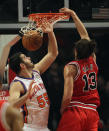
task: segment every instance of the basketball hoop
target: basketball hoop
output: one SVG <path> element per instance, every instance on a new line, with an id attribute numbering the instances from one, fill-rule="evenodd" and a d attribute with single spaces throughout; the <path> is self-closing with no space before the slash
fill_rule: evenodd
<path id="1" fill-rule="evenodd" d="M 43 24 L 45 24 L 41 22 L 47 22 L 51 24 L 54 24 L 59 21 L 64 20 L 69 18 L 69 16 L 64 14 L 65 13 L 37 13 L 35 14 L 30 14 L 29 16 L 29 20 L 35 21 L 37 25 L 37 27 L 39 27 Z"/>
<path id="2" fill-rule="evenodd" d="M 29 18 L 29 22 L 27 26 L 22 27 L 20 31 L 21 34 L 26 35 L 27 32 L 33 30 L 37 30 L 37 28 L 42 28 L 42 25 L 46 25 L 46 23 L 49 23 L 53 25 L 54 24 L 59 21 L 67 19 L 69 19 L 69 15 L 65 15 L 64 13 L 33 13 L 35 14 L 31 14 L 27 17 Z"/>

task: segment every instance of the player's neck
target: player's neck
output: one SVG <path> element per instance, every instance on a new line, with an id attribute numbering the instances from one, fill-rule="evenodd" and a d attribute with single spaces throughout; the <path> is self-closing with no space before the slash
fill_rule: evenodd
<path id="1" fill-rule="evenodd" d="M 19 74 L 20 77 L 28 78 L 32 78 L 32 70 L 22 70 Z"/>

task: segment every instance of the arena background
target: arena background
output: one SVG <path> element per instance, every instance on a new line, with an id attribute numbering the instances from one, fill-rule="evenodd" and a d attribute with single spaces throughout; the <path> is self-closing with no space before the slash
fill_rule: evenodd
<path id="1" fill-rule="evenodd" d="M 88 31 L 91 38 L 96 40 L 97 44 L 97 63 L 99 68 L 98 81 L 98 88 L 101 100 L 101 105 L 98 110 L 100 116 L 99 131 L 109 131 L 109 75 L 108 77 L 109 71 L 109 59 L 108 61 L 109 53 L 109 0 L 10 0 L 4 0 L 0 2 L 0 55 L 5 44 L 11 40 L 15 35 L 17 35 L 21 27 L 26 25 L 28 22 L 28 14 L 32 13 L 53 12 L 58 12 L 59 9 L 65 6 L 76 11 L 76 12 L 80 18 L 84 23 Z M 49 69 L 42 77 L 46 86 L 51 103 L 49 119 L 49 123 L 48 125 L 51 131 L 55 131 L 57 127 L 60 117 L 59 109 L 60 109 L 62 95 L 63 93 L 63 83 L 64 85 L 63 76 L 63 69 L 65 64 L 69 61 L 73 60 L 72 49 L 73 51 L 73 43 L 80 38 L 78 34 L 72 19 L 65 21 L 61 21 L 55 24 L 54 29 L 56 36 L 59 48 L 59 55 L 56 60 Z M 33 52 L 29 52 L 23 48 L 21 39 L 11 50 L 9 57 L 15 53 L 21 51 L 28 55 L 32 58 L 33 62 L 37 62 L 43 57 L 47 50 L 47 37 L 48 36 L 44 35 L 44 42 L 42 47 L 37 51 Z M 13 77 L 13 73 L 9 69 L 7 64 L 5 75 L 4 73 L 4 92 L 2 90 L 0 93 L 0 99 L 7 99 L 8 93 L 9 92 L 5 92 L 8 89 L 7 86 Z"/>

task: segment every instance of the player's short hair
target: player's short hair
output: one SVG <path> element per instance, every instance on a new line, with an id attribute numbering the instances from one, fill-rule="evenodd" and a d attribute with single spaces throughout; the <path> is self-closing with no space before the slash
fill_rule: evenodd
<path id="1" fill-rule="evenodd" d="M 88 58 L 91 54 L 92 56 L 92 52 L 93 54 L 96 50 L 96 44 L 95 40 L 92 40 L 82 39 L 78 41 L 75 43 L 74 51 L 76 48 L 77 54 L 77 59 L 83 59 Z"/>
<path id="2" fill-rule="evenodd" d="M 20 64 L 21 63 L 23 63 L 23 61 L 20 56 L 21 56 L 22 52 L 19 52 L 15 54 L 9 58 L 9 67 L 17 74 L 19 74 L 21 69 Z"/>

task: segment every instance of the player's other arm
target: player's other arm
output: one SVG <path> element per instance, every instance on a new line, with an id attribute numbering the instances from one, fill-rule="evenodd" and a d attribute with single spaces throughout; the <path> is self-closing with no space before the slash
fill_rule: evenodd
<path id="1" fill-rule="evenodd" d="M 70 103 L 73 93 L 74 79 L 74 78 L 76 74 L 76 67 L 73 65 L 67 65 L 64 69 L 64 91 L 62 101 L 60 113 L 61 111 L 61 115 L 65 109 Z"/>
<path id="2" fill-rule="evenodd" d="M 15 105 L 13 104 L 16 103 L 20 97 L 21 91 L 23 94 L 24 91 L 22 86 L 21 83 L 17 82 L 15 82 L 11 84 L 9 92 L 10 95 L 8 101 L 11 105 Z M 22 106 L 20 105 L 23 105 L 23 102 L 18 105 L 15 106 L 18 107 L 18 108 Z"/>
<path id="3" fill-rule="evenodd" d="M 81 38 L 81 39 L 85 39 L 90 40 L 88 33 L 84 25 L 77 15 L 73 10 L 66 8 L 62 8 L 61 7 L 60 12 L 62 12 L 71 16 L 74 22 L 79 34 Z"/>
<path id="4" fill-rule="evenodd" d="M 57 43 L 55 35 L 53 31 L 53 26 L 48 23 L 45 28 L 44 26 L 43 28 L 45 29 L 43 30 L 45 34 L 46 32 L 48 35 L 49 42 L 48 43 L 48 52 L 40 62 L 36 64 L 34 69 L 36 70 L 40 70 L 39 71 L 41 74 L 45 72 L 55 60 L 58 54 L 58 50 Z"/>
<path id="5" fill-rule="evenodd" d="M 9 92 L 10 94 L 9 100 L 8 100 L 10 104 L 14 107 L 20 108 L 24 103 L 25 105 L 26 100 L 30 98 L 34 92 L 34 88 L 33 90 L 32 85 L 34 82 L 35 81 L 32 81 L 29 86 L 29 88 L 25 95 L 24 94 L 21 98 L 20 95 L 22 93 L 24 93 L 24 90 L 21 84 L 18 82 L 13 83 L 11 87 Z"/>
<path id="6" fill-rule="evenodd" d="M 13 45 L 19 41 L 20 37 L 21 36 L 17 36 L 13 39 L 6 45 L 5 46 L 3 49 L 2 54 L 0 60 L 0 81 L 2 82 L 3 77 L 4 73 L 7 60 L 10 50 L 10 49 Z"/>

